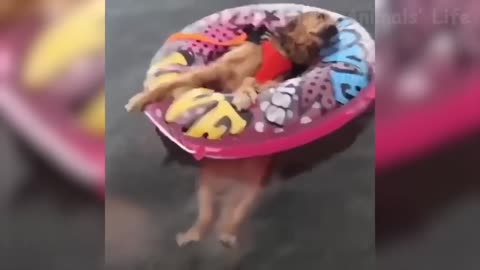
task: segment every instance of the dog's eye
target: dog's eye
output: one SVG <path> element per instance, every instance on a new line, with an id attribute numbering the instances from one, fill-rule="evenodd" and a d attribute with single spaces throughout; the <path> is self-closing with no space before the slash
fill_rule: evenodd
<path id="1" fill-rule="evenodd" d="M 318 13 L 317 16 L 317 18 L 322 20 L 325 19 L 326 15 L 323 13 Z"/>

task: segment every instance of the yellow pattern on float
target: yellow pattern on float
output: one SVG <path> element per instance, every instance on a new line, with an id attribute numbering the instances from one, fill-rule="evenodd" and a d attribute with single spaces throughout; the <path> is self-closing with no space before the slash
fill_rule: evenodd
<path id="1" fill-rule="evenodd" d="M 60 21 L 52 25 L 44 32 L 40 36 L 34 43 L 27 57 L 23 72 L 23 81 L 28 88 L 34 91 L 38 91 L 57 75 L 66 70 L 70 64 L 80 57 L 86 56 L 92 53 L 99 53 L 104 51 L 105 45 L 105 1 L 88 1 L 87 3 L 76 8 L 70 13 L 65 15 Z"/>
<path id="2" fill-rule="evenodd" d="M 230 134 L 235 135 L 240 134 L 245 128 L 247 123 L 226 99 L 224 95 L 207 88 L 197 88 L 189 91 L 182 95 L 171 104 L 166 113 L 165 118 L 166 122 L 173 122 L 186 113 L 198 107 L 210 104 L 217 104 L 214 108 L 203 115 L 192 125 L 186 133 L 186 135 L 197 138 L 204 136 L 204 134 L 208 134 L 207 138 L 211 140 L 219 139 L 228 131 Z M 218 125 L 221 119 L 225 118 L 226 117 L 230 120 L 231 126 L 229 130 L 223 125 Z"/>
<path id="3" fill-rule="evenodd" d="M 156 72 L 163 68 L 173 64 L 177 64 L 187 66 L 187 61 L 183 54 L 179 53 L 180 52 L 175 52 L 165 58 L 154 64 L 150 67 L 147 73 L 147 79 L 145 80 L 144 87 L 147 89 L 155 89 L 159 85 L 174 79 L 178 76 L 178 72 L 171 72 L 165 73 L 159 76 L 155 76 Z"/>
<path id="4" fill-rule="evenodd" d="M 84 109 L 80 114 L 79 120 L 82 127 L 86 128 L 92 135 L 99 136 L 104 136 L 105 128 L 105 92 L 103 89 Z"/>

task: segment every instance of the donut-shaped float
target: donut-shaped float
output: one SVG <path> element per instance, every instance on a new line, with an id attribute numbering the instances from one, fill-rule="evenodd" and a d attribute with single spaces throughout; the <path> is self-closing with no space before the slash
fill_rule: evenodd
<path id="1" fill-rule="evenodd" d="M 104 178 L 104 102 L 105 98 L 104 85 L 104 49 L 105 27 L 104 23 L 105 5 L 104 0 L 94 0 L 83 3 L 54 22 L 47 22 L 40 18 L 30 18 L 0 34 L 0 111 L 13 128 L 37 151 L 81 183 L 99 189 L 99 194 L 103 194 Z"/>
<path id="2" fill-rule="evenodd" d="M 161 133 L 196 158 L 234 159 L 272 154 L 301 146 L 328 134 L 337 129 L 366 110 L 375 98 L 373 79 L 374 67 L 374 42 L 365 29 L 357 21 L 339 14 L 318 8 L 293 4 L 266 4 L 245 6 L 226 10 L 208 16 L 184 28 L 181 33 L 200 33 L 219 42 L 235 40 L 247 25 L 265 26 L 271 31 L 286 24 L 288 20 L 302 12 L 315 10 L 327 12 L 336 19 L 339 33 L 334 39 L 331 46 L 321 51 L 321 61 L 310 67 L 300 76 L 288 80 L 276 87 L 264 91 L 260 93 L 254 106 L 245 112 L 238 112 L 231 103 L 233 95 L 220 93 L 222 89 L 197 88 L 191 90 L 174 100 L 170 98 L 146 106 L 145 113 Z M 157 84 L 175 78 L 179 72 L 187 70 L 193 66 L 208 64 L 226 52 L 229 48 L 198 40 L 179 40 L 172 42 L 167 42 L 157 53 L 152 61 L 144 83 L 146 87 L 153 87 Z"/>

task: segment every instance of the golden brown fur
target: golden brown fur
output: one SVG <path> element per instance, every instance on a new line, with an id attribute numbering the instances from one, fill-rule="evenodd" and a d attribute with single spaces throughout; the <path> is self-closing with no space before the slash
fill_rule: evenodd
<path id="1" fill-rule="evenodd" d="M 237 160 L 206 160 L 201 162 L 201 172 L 198 191 L 199 212 L 196 222 L 188 231 L 177 236 L 177 242 L 180 246 L 200 240 L 210 227 L 215 218 L 215 200 L 218 194 L 224 194 L 225 201 L 221 202 L 222 212 L 218 234 L 219 241 L 228 247 L 236 244 L 239 227 L 245 220 L 253 205 L 262 192 L 266 180 L 269 176 L 270 170 L 271 156 Z M 165 83 L 154 89 L 147 89 L 131 98 L 126 108 L 130 111 L 140 111 L 147 103 L 164 98 L 168 95 L 177 96 L 188 90 L 214 82 L 218 83 L 222 89 L 234 89 L 233 103 L 239 110 L 248 108 L 256 99 L 257 93 L 284 79 L 280 78 L 263 84 L 258 84 L 254 78 L 262 63 L 262 51 L 261 46 L 251 43 L 246 43 L 233 49 L 211 64 L 180 75 L 172 82 Z M 271 36 L 272 43 L 279 51 L 290 59 L 293 63 L 306 66 L 317 60 L 317 56 L 321 47 L 325 46 L 329 39 L 337 33 L 334 19 L 327 14 L 316 12 L 309 12 L 298 16 Z"/>
<path id="2" fill-rule="evenodd" d="M 270 165 L 271 161 L 270 157 L 259 157 L 255 158 L 236 160 L 203 160 L 201 163 L 201 169 L 197 192 L 198 208 L 198 215 L 194 224 L 185 232 L 177 235 L 177 244 L 181 246 L 201 240 L 209 229 L 219 214 L 219 221 L 217 235 L 220 242 L 226 246 L 231 247 L 236 245 L 238 232 L 241 226 L 252 209 L 256 201 L 262 192 L 270 173 Z M 216 206 L 221 207 L 217 210 Z"/>
<path id="3" fill-rule="evenodd" d="M 244 44 L 234 48 L 213 63 L 193 70 L 180 75 L 176 80 L 162 84 L 154 89 L 147 89 L 131 98 L 126 106 L 127 111 L 141 111 L 146 104 L 163 98 L 169 95 L 177 96 L 186 91 L 215 82 L 223 89 L 229 89 L 235 92 L 234 104 L 239 110 L 248 108 L 255 100 L 257 91 L 267 87 L 257 84 L 253 78 L 262 64 L 262 51 L 261 46 L 248 42 Z M 335 21 L 332 17 L 324 13 L 316 12 L 307 12 L 298 16 L 287 24 L 284 28 L 280 29 L 271 37 L 271 41 L 277 49 L 294 63 L 298 65 L 308 65 L 317 60 L 319 49 L 326 45 L 330 37 L 336 33 Z M 274 81 L 282 80 L 284 78 L 278 78 Z M 273 84 L 269 81 L 268 85 Z"/>

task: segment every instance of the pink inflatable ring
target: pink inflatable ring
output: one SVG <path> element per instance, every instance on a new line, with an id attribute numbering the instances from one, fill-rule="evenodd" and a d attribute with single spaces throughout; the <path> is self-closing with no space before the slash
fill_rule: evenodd
<path id="1" fill-rule="evenodd" d="M 242 28 L 249 24 L 256 26 L 264 25 L 271 30 L 284 25 L 292 17 L 301 12 L 316 10 L 327 12 L 337 19 L 339 33 L 330 47 L 321 52 L 322 60 L 299 76 L 286 81 L 277 87 L 265 91 L 260 94 L 255 105 L 248 112 L 237 112 L 231 104 L 232 96 L 210 89 L 203 88 L 193 89 L 176 100 L 169 99 L 146 106 L 145 113 L 162 134 L 198 159 L 204 158 L 229 159 L 268 155 L 298 147 L 320 138 L 336 130 L 366 110 L 375 98 L 373 78 L 374 70 L 374 42 L 365 29 L 357 22 L 352 19 L 333 12 L 313 7 L 293 4 L 247 5 L 246 6 L 225 10 L 202 19 L 184 28 L 181 32 L 192 33 L 202 33 L 221 42 L 231 39 L 239 35 Z M 147 75 L 146 84 L 151 80 L 167 80 L 192 66 L 207 64 L 222 55 L 228 48 L 200 42 L 187 40 L 166 43 L 155 56 Z"/>

